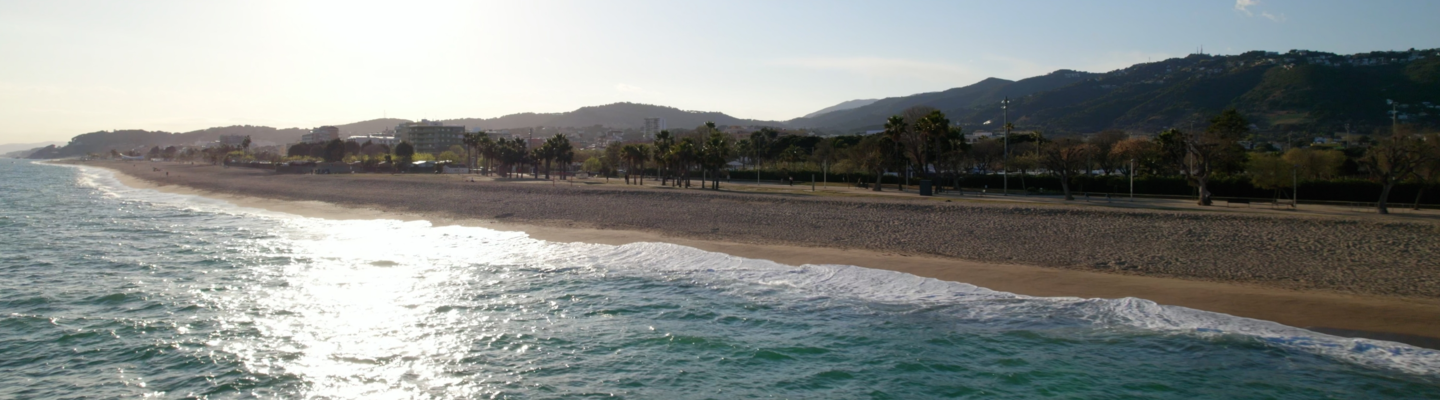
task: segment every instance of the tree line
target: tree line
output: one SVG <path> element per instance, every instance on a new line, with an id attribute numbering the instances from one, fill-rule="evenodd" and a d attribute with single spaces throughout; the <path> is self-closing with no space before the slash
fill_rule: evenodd
<path id="1" fill-rule="evenodd" d="M 568 177 L 575 162 L 587 173 L 624 179 L 626 184 L 644 185 L 647 178 L 661 185 L 691 187 L 697 177 L 701 188 L 716 189 L 733 171 L 766 171 L 782 177 L 804 170 L 869 177 L 852 183 L 880 192 L 886 176 L 894 176 L 895 188 L 903 191 L 911 177 L 954 188 L 964 185 L 965 179 L 1000 174 L 1017 179 L 1021 190 L 1032 190 L 1025 180 L 1034 173 L 1055 177 L 1066 200 L 1074 200 L 1071 187 L 1079 178 L 1111 175 L 1183 179 L 1194 191 L 1198 205 L 1212 205 L 1211 183 L 1217 179 L 1248 179 L 1254 187 L 1272 191 L 1277 199 L 1300 183 L 1365 178 L 1381 185 L 1376 211 L 1388 214 L 1387 201 L 1392 188 L 1401 183 L 1418 184 L 1417 206 L 1426 188 L 1440 184 L 1440 137 L 1433 133 L 1421 135 L 1404 126 L 1347 147 L 1316 144 L 1306 148 L 1278 149 L 1241 145 L 1252 138 L 1250 122 L 1233 108 L 1214 115 L 1202 129 L 1167 129 L 1150 136 L 1132 136 L 1122 131 L 1107 131 L 1085 136 L 1048 137 L 1038 130 L 968 139 L 940 110 L 918 106 L 886 119 L 879 134 L 823 137 L 793 134 L 766 127 L 743 136 L 726 134 L 710 122 L 691 130 L 659 132 L 650 142 L 613 143 L 596 150 L 577 150 L 566 136 L 558 134 L 531 148 L 522 138 L 493 138 L 482 132 L 465 134 L 461 144 L 436 154 L 420 154 L 406 141 L 393 146 L 332 140 L 322 143 L 290 145 L 285 156 L 293 158 L 354 162 L 406 171 L 414 160 L 462 163 L 474 173 L 507 177 Z M 260 156 L 248 152 L 248 142 L 240 148 L 223 146 L 207 149 L 152 148 L 150 156 L 205 158 L 212 162 L 228 158 Z"/>

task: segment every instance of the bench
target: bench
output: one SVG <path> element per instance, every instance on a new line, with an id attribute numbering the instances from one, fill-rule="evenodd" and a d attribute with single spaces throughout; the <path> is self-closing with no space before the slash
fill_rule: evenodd
<path id="1" fill-rule="evenodd" d="M 1246 204 L 1248 208 L 1250 204 L 1251 203 L 1249 199 L 1228 199 L 1230 200 L 1226 200 L 1227 204 L 1227 208 L 1232 204 Z"/>

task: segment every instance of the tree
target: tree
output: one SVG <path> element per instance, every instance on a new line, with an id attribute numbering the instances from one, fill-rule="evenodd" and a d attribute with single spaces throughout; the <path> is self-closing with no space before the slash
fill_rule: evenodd
<path id="1" fill-rule="evenodd" d="M 1383 186 L 1381 195 L 1376 205 L 1378 214 L 1388 214 L 1387 202 L 1389 193 L 1396 183 L 1409 177 L 1417 168 L 1426 163 L 1434 156 L 1427 151 L 1426 145 L 1423 140 L 1406 133 L 1397 133 L 1388 137 L 1380 139 L 1376 145 L 1372 146 L 1361 160 L 1361 164 L 1365 166 L 1372 178 L 1380 182 Z"/>
<path id="2" fill-rule="evenodd" d="M 354 141 L 343 141 L 343 154 L 341 158 L 359 154 L 362 147 L 361 144 Z"/>
<path id="3" fill-rule="evenodd" d="M 1041 157 L 1037 154 L 1032 153 L 1028 154 L 1022 153 L 1011 158 L 1010 163 L 1011 169 L 1020 172 L 1021 184 L 1021 188 L 1027 188 L 1025 181 L 1029 171 L 1037 169 L 1040 165 Z"/>
<path id="4" fill-rule="evenodd" d="M 455 162 L 457 160 L 461 159 L 461 155 L 451 150 L 446 150 L 437 155 L 437 161 Z"/>
<path id="5" fill-rule="evenodd" d="M 575 154 L 573 146 L 570 142 L 567 137 L 561 134 L 557 134 L 549 140 L 552 150 L 552 156 L 561 167 L 561 180 L 565 179 L 569 164 L 573 162 Z"/>
<path id="6" fill-rule="evenodd" d="M 669 177 L 671 164 L 674 162 L 671 150 L 674 145 L 674 138 L 668 130 L 661 130 L 656 136 L 653 142 L 654 152 L 654 159 L 659 167 L 660 171 L 658 171 L 662 181 L 662 185 L 665 185 Z"/>
<path id="7" fill-rule="evenodd" d="M 772 148 L 776 140 L 779 136 L 779 132 L 770 127 L 763 127 L 758 131 L 752 132 L 749 139 L 752 147 L 751 149 L 752 153 L 748 154 L 754 161 L 757 171 L 766 159 L 767 161 L 772 153 L 773 154 Z"/>
<path id="8" fill-rule="evenodd" d="M 480 143 L 480 138 L 488 135 L 482 132 L 478 132 L 476 133 L 465 133 L 462 138 L 462 142 L 466 151 L 466 166 L 472 170 L 472 171 L 477 168 L 475 154 L 478 154 L 478 147 Z"/>
<path id="9" fill-rule="evenodd" d="M 1112 162 L 1122 166 L 1127 172 L 1134 173 L 1139 172 L 1130 169 L 1133 162 L 1135 170 L 1147 165 L 1153 165 L 1157 163 L 1160 152 L 1158 145 L 1151 141 L 1143 138 L 1129 138 L 1115 143 L 1110 149 L 1109 156 Z"/>
<path id="10" fill-rule="evenodd" d="M 714 190 L 718 190 L 720 172 L 727 164 L 732 151 L 730 143 L 725 134 L 716 130 L 712 130 L 704 144 L 703 151 L 703 164 L 710 172 L 709 176 L 711 180 L 710 188 Z"/>
<path id="11" fill-rule="evenodd" d="M 1083 170 L 1091 157 L 1098 150 L 1094 145 L 1081 142 L 1073 138 L 1060 138 L 1045 146 L 1041 152 L 1041 163 L 1059 178 L 1064 195 L 1064 199 L 1068 201 L 1075 200 L 1069 189 L 1070 181 Z"/>
<path id="12" fill-rule="evenodd" d="M 936 164 L 943 164 L 947 165 L 949 170 L 952 175 L 954 187 L 958 190 L 960 185 L 959 179 L 963 170 L 962 166 L 971 149 L 970 144 L 966 142 L 963 132 L 960 127 L 950 127 L 946 135 L 937 141 L 936 156 Z"/>
<path id="13" fill-rule="evenodd" d="M 690 137 L 684 137 L 673 147 L 671 156 L 681 174 L 675 183 L 677 187 L 682 186 L 689 187 L 690 182 L 689 177 L 689 171 L 691 166 L 698 160 L 700 147 L 694 139 Z"/>
<path id="14" fill-rule="evenodd" d="M 888 143 L 896 149 L 889 150 L 889 152 L 899 151 L 906 138 L 910 133 L 909 125 L 903 116 L 896 115 L 888 118 L 884 126 L 885 129 L 883 133 L 889 141 Z M 897 160 L 887 156 L 885 160 L 887 164 L 895 164 L 904 165 L 903 161 Z M 898 183 L 897 188 L 903 191 L 903 183 Z"/>
<path id="15" fill-rule="evenodd" d="M 642 144 L 625 145 L 622 149 L 622 155 L 629 167 L 627 168 L 625 178 L 628 185 L 630 182 L 630 176 L 633 172 L 637 174 L 636 183 L 643 186 L 643 173 L 644 163 L 649 159 L 649 146 Z"/>
<path id="16" fill-rule="evenodd" d="M 1340 168 L 1347 158 L 1342 152 L 1335 150 L 1310 148 L 1304 149 L 1292 148 L 1281 157 L 1284 161 L 1296 167 L 1300 178 L 1310 180 L 1332 179 L 1338 176 Z"/>
<path id="17" fill-rule="evenodd" d="M 1421 162 L 1417 167 L 1414 175 L 1419 186 L 1413 208 L 1418 210 L 1421 198 L 1426 189 L 1440 183 L 1440 134 L 1431 133 L 1424 138 L 1424 145 L 1421 150 L 1428 155 L 1425 161 Z"/>
<path id="18" fill-rule="evenodd" d="M 248 153 L 248 147 L 250 147 L 251 143 L 251 139 L 249 135 L 247 135 L 242 141 L 241 145 L 242 147 L 242 151 Z"/>
<path id="19" fill-rule="evenodd" d="M 882 191 L 881 184 L 886 167 L 889 163 L 888 157 L 893 153 L 895 145 L 887 136 L 879 134 L 865 136 L 859 143 L 849 149 L 849 157 L 861 170 L 875 174 L 875 183 L 871 190 L 876 191 Z"/>
<path id="20" fill-rule="evenodd" d="M 343 160 L 345 155 L 345 144 L 339 139 L 333 139 L 325 143 L 324 147 L 323 160 L 326 162 L 338 162 Z"/>
<path id="21" fill-rule="evenodd" d="M 822 168 L 828 168 L 828 166 L 834 164 L 837 160 L 839 155 L 836 151 L 832 140 L 821 140 L 816 145 L 814 150 L 811 155 L 811 159 L 817 164 L 822 166 Z"/>
<path id="22" fill-rule="evenodd" d="M 1097 152 L 1094 156 L 1097 163 L 1103 174 L 1107 175 L 1116 170 L 1119 164 L 1130 161 L 1127 159 L 1118 159 L 1112 156 L 1114 146 L 1123 141 L 1127 140 L 1127 136 L 1123 131 L 1115 130 L 1106 130 L 1094 135 L 1089 138 L 1088 142 L 1096 146 Z"/>
<path id="23" fill-rule="evenodd" d="M 1249 175 L 1254 186 L 1261 189 L 1274 189 L 1276 202 L 1280 198 L 1280 189 L 1293 187 L 1295 167 L 1278 155 L 1266 153 L 1252 154 L 1247 164 L 1246 171 Z"/>
<path id="24" fill-rule="evenodd" d="M 485 161 L 485 167 L 483 171 L 487 176 L 492 172 L 492 168 L 498 153 L 496 141 L 492 141 L 487 134 L 481 133 L 476 142 L 476 148 L 477 152 Z"/>
<path id="25" fill-rule="evenodd" d="M 602 161 L 604 168 L 603 172 L 607 178 L 613 175 L 618 169 L 623 161 L 623 145 L 618 142 L 612 142 L 607 145 L 600 157 Z"/>
<path id="26" fill-rule="evenodd" d="M 943 139 L 948 133 L 950 128 L 950 122 L 943 112 L 934 110 L 922 117 L 915 123 L 913 133 L 903 136 L 907 138 L 904 145 L 912 161 L 920 167 L 922 176 L 929 177 L 928 167 L 934 156 L 934 151 L 939 141 Z"/>
<path id="27" fill-rule="evenodd" d="M 1182 172 L 1193 186 L 1197 187 L 1199 193 L 1198 205 L 1207 206 L 1212 204 L 1211 194 L 1208 188 L 1208 183 L 1213 174 L 1227 163 L 1232 163 L 1243 160 L 1244 151 L 1237 142 L 1249 132 L 1249 123 L 1234 109 L 1228 109 L 1210 120 L 1210 126 L 1202 133 L 1179 133 L 1187 153 L 1187 157 Z"/>
<path id="28" fill-rule="evenodd" d="M 396 162 L 396 166 L 401 171 L 406 171 L 410 167 L 412 158 L 414 157 L 415 151 L 413 145 L 412 145 L 406 141 L 402 141 L 394 147 L 394 154 L 398 160 Z"/>

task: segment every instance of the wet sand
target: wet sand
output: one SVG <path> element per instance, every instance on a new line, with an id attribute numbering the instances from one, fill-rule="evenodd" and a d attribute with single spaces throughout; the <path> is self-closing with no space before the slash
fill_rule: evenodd
<path id="1" fill-rule="evenodd" d="M 468 182 L 454 177 L 370 175 L 278 175 L 256 170 L 158 163 L 88 162 L 122 172 L 119 176 L 126 185 L 218 198 L 240 205 L 314 217 L 346 219 L 426 219 L 438 225 L 456 224 L 524 232 L 543 240 L 616 244 L 657 241 L 790 264 L 844 264 L 891 270 L 1028 295 L 1116 298 L 1132 297 L 1354 336 L 1364 336 L 1434 347 L 1440 330 L 1440 268 L 1434 243 L 1440 243 L 1440 232 L 1435 225 L 1340 219 L 1235 216 L 1136 210 L 1100 211 L 1060 206 L 1045 207 L 864 199 L 831 199 L 654 188 L 623 188 L 499 182 Z"/>

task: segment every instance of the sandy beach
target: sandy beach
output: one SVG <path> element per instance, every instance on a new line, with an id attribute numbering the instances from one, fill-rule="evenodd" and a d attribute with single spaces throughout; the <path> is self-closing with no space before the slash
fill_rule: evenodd
<path id="1" fill-rule="evenodd" d="M 112 169 L 125 185 L 218 198 L 240 205 L 314 217 L 348 219 L 424 219 L 438 225 L 456 224 L 525 232 L 538 239 L 613 244 L 658 241 L 788 264 L 844 264 L 891 270 L 1027 295 L 1117 298 L 1132 297 L 1343 334 L 1401 341 L 1440 348 L 1440 343 L 1440 281 L 1440 228 L 1432 222 L 1221 214 L 1156 210 L 1098 210 L 1067 206 L 822 197 L 600 185 L 478 181 L 435 175 L 279 175 L 259 170 L 164 163 L 90 162 L 84 164 Z"/>

